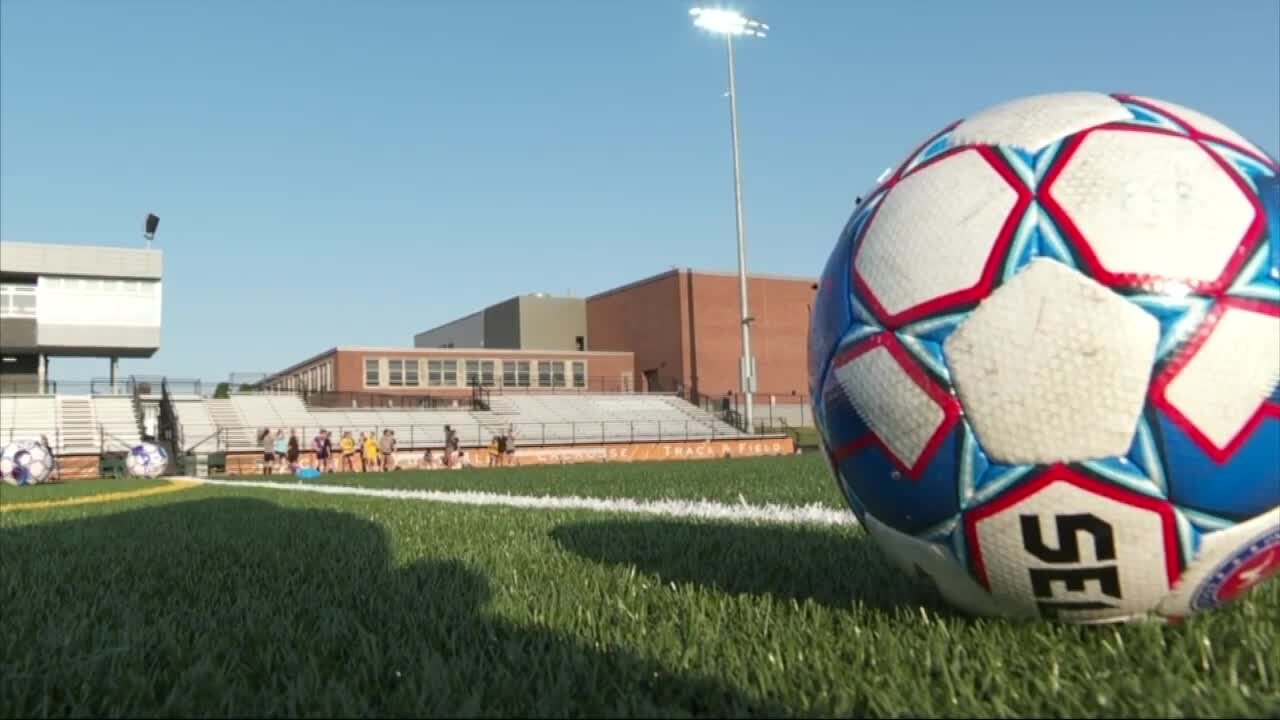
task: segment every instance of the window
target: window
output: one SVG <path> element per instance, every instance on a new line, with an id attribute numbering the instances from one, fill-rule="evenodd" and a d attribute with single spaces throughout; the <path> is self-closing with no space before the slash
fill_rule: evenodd
<path id="1" fill-rule="evenodd" d="M 530 384 L 530 365 L 529 361 L 503 361 L 503 384 L 507 386 L 515 386 L 528 387 Z"/>
<path id="2" fill-rule="evenodd" d="M 404 361 L 400 359 L 392 359 L 388 361 L 389 373 L 389 386 L 403 386 L 403 367 Z"/>
<path id="3" fill-rule="evenodd" d="M 379 373 L 379 359 L 365 359 L 365 382 L 366 386 L 377 386 L 380 384 Z"/>
<path id="4" fill-rule="evenodd" d="M 572 362 L 573 387 L 578 388 L 582 388 L 586 387 L 586 376 L 585 363 L 580 361 Z"/>
<path id="5" fill-rule="evenodd" d="M 495 382 L 494 368 L 496 364 L 491 360 L 466 360 L 466 385 L 471 386 L 477 384 L 488 386 L 493 386 Z"/>
<path id="6" fill-rule="evenodd" d="M 584 336 L 575 336 L 576 347 L 578 351 L 585 351 L 585 340 Z"/>
<path id="7" fill-rule="evenodd" d="M 550 386 L 561 387 L 565 386 L 565 382 L 564 365 L 563 361 L 538 361 L 538 381 L 540 386 Z"/>
<path id="8" fill-rule="evenodd" d="M 428 385 L 435 386 L 453 387 L 457 385 L 457 360 L 428 360 Z"/>
<path id="9" fill-rule="evenodd" d="M 415 387 L 419 386 L 419 363 L 417 359 L 404 360 L 404 367 L 405 385 L 411 387 Z"/>
<path id="10" fill-rule="evenodd" d="M 0 286 L 0 316 L 9 317 L 36 317 L 36 287 L 31 285 L 15 285 L 5 284 Z"/>

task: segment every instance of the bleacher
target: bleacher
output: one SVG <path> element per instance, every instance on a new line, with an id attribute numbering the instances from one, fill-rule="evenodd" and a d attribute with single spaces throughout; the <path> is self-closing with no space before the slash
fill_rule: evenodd
<path id="1" fill-rule="evenodd" d="M 60 448 L 60 454 L 90 454 L 99 452 L 101 441 L 92 398 L 86 395 L 59 395 L 55 398 L 57 402 L 57 424 L 58 430 L 57 443 Z"/>
<path id="2" fill-rule="evenodd" d="M 101 429 L 102 444 L 101 451 L 113 452 L 129 450 L 132 445 L 140 441 L 142 436 L 134 399 L 129 396 L 96 396 L 93 402 L 95 410 L 96 421 Z"/>
<path id="3" fill-rule="evenodd" d="M 386 428 L 394 431 L 402 447 L 443 447 L 445 424 L 454 427 L 463 446 L 483 446 L 494 435 L 509 428 L 514 431 L 518 445 L 569 444 L 739 437 L 739 432 L 710 413 L 671 395 L 600 395 L 586 394 L 540 395 L 502 395 L 500 410 L 367 408 L 349 409 L 310 408 L 296 395 L 236 395 L 226 401 L 206 401 L 226 403 L 249 431 L 227 441 L 226 450 L 247 450 L 259 447 L 255 434 L 263 428 L 298 433 L 305 447 L 320 429 L 328 429 L 336 439 L 349 430 L 357 438 L 361 432 L 381 433 Z"/>
<path id="4" fill-rule="evenodd" d="M 219 427 L 212 417 L 208 404 L 201 395 L 171 395 L 170 399 L 180 429 L 181 451 L 202 452 L 212 452 L 220 449 Z"/>
<path id="5" fill-rule="evenodd" d="M 48 438 L 50 444 L 57 453 L 62 449 L 58 439 L 57 404 L 56 395 L 24 395 L 22 396 L 0 396 L 0 443 L 7 444 L 16 440 L 38 440 L 42 435 Z"/>
<path id="6" fill-rule="evenodd" d="M 211 419 L 221 430 L 220 437 L 221 445 L 220 449 L 239 449 L 256 447 L 255 442 L 255 431 L 240 412 L 236 404 L 231 399 L 209 399 L 204 401 Z"/>
<path id="7" fill-rule="evenodd" d="M 125 451 L 141 438 L 133 397 L 126 396 L 50 395 L 19 395 L 15 396 L 0 396 L 0 445 L 17 440 L 46 437 L 56 454 L 96 454 L 103 451 Z"/>
<path id="8" fill-rule="evenodd" d="M 261 447 L 256 435 L 263 429 L 297 432 L 305 449 L 320 429 L 328 429 L 337 440 L 347 431 L 358 437 L 362 432 L 394 431 L 402 448 L 443 447 L 446 424 L 455 428 L 464 447 L 484 446 L 496 433 L 513 430 L 518 446 L 650 441 L 738 437 L 741 433 L 712 414 L 674 396 L 599 394 L 509 394 L 492 399 L 491 410 L 398 408 L 311 408 L 296 394 L 236 394 L 227 399 L 211 399 L 195 394 L 169 396 L 179 428 L 180 452 L 250 451 Z M 57 452 L 86 453 L 124 451 L 142 438 L 133 396 L 87 396 L 24 395 L 0 397 L 0 441 L 46 436 Z M 66 419 L 60 417 L 60 407 L 68 410 Z"/>

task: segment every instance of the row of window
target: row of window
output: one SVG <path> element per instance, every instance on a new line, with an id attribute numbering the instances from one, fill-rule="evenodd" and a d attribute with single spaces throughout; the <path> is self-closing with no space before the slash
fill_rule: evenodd
<path id="1" fill-rule="evenodd" d="M 87 278 L 48 276 L 41 279 L 41 283 L 49 288 L 58 290 L 112 294 L 148 295 L 153 293 L 156 285 L 155 281 L 134 280 L 99 278 Z"/>
<path id="2" fill-rule="evenodd" d="M 279 378 L 265 387 L 271 390 L 312 391 L 329 391 L 333 390 L 332 364 L 327 362 L 306 368 L 291 375 Z"/>
<path id="3" fill-rule="evenodd" d="M 576 388 L 586 387 L 586 362 L 555 360 L 509 360 L 403 359 L 365 358 L 365 387 L 453 387 L 479 385 L 492 387 L 497 385 L 519 387 L 568 387 L 570 382 Z M 425 365 L 425 384 L 420 371 Z"/>
<path id="4" fill-rule="evenodd" d="M 52 323 L 70 320 L 86 324 L 115 323 L 127 324 L 152 322 L 153 311 L 148 303 L 156 288 L 156 282 L 95 278 L 45 277 L 40 280 L 42 287 L 49 291 L 45 294 L 43 307 Z M 37 286 L 29 284 L 0 284 L 0 317 L 37 317 Z M 83 297 L 88 294 L 105 297 L 93 298 L 91 302 Z"/>
<path id="5" fill-rule="evenodd" d="M 36 317 L 36 287 L 31 285 L 24 285 L 2 284 L 0 288 L 0 317 Z"/>

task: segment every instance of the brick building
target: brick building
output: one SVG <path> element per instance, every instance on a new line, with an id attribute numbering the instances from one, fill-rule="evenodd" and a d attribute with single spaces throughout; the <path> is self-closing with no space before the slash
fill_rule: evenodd
<path id="1" fill-rule="evenodd" d="M 672 391 L 681 387 L 703 395 L 718 396 L 740 391 L 739 361 L 742 351 L 740 321 L 739 283 L 737 274 L 680 269 L 670 271 L 586 298 L 588 347 L 594 350 L 627 350 L 633 352 L 637 382 L 641 389 Z M 814 279 L 761 275 L 748 275 L 748 302 L 752 323 L 752 352 L 756 359 L 758 395 L 801 396 L 807 394 L 806 345 L 809 319 L 816 290 Z"/>
<path id="2" fill-rule="evenodd" d="M 519 296 L 416 335 L 413 348 L 333 348 L 267 377 L 266 387 L 347 393 L 425 394 L 456 397 L 469 393 L 472 379 L 488 387 L 553 391 L 557 389 L 678 391 L 716 397 L 739 392 L 741 344 L 738 278 L 736 274 L 675 269 L 585 298 L 554 297 L 541 294 Z M 805 397 L 807 332 L 817 282 L 813 279 L 752 274 L 747 278 L 758 396 L 795 400 Z"/>
<path id="3" fill-rule="evenodd" d="M 353 399 L 364 405 L 377 405 L 376 396 L 416 395 L 443 398 L 462 398 L 470 395 L 473 385 L 529 391 L 590 390 L 609 392 L 628 390 L 633 387 L 633 360 L 630 352 L 576 352 L 461 348 L 335 347 L 300 362 L 268 377 L 261 384 L 267 389 L 303 391 L 324 405 L 328 394 L 334 404 L 349 405 Z"/>

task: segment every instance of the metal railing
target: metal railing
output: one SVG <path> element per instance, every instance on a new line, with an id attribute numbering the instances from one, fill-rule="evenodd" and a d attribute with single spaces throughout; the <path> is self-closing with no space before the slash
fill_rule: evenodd
<path id="1" fill-rule="evenodd" d="M 668 442 L 702 440 L 714 441 L 774 437 L 789 434 L 787 425 L 762 426 L 759 432 L 750 434 L 715 420 L 702 421 L 688 420 L 552 422 L 474 422 L 451 424 L 462 447 L 484 447 L 497 435 L 509 431 L 513 433 L 517 446 L 550 446 L 613 443 Z M 359 442 L 362 433 L 380 438 L 384 430 L 393 430 L 399 449 L 444 448 L 446 432 L 443 425 L 369 423 L 356 425 L 343 424 L 270 427 L 272 443 L 277 430 L 282 430 L 286 439 L 296 432 L 302 452 L 311 450 L 313 440 L 320 430 L 328 430 L 335 453 L 344 434 L 348 433 Z M 264 449 L 259 433 L 265 428 L 226 426 L 181 449 L 183 453 L 198 445 L 201 452 L 252 451 Z M 255 438 L 252 443 L 230 441 L 232 436 Z M 216 441 L 211 445 L 208 440 L 215 437 Z"/>
<path id="2" fill-rule="evenodd" d="M 0 448 L 16 441 L 28 440 L 37 441 L 43 436 L 48 439 L 50 447 L 56 452 L 60 452 L 63 447 L 61 429 L 46 426 L 40 427 L 12 427 L 5 425 L 0 425 Z"/>
<path id="3" fill-rule="evenodd" d="M 814 420 L 808 395 L 796 393 L 756 393 L 753 405 L 754 419 L 758 426 L 771 427 L 782 425 L 793 427 L 813 426 Z M 737 392 L 716 396 L 689 392 L 680 395 L 683 399 L 699 408 L 741 428 L 745 423 L 745 397 Z"/>
<path id="4" fill-rule="evenodd" d="M 506 377 L 499 375 L 494 382 L 482 385 L 496 393 L 533 394 L 633 393 L 639 391 L 634 382 L 628 382 L 618 375 L 575 377 L 571 375 L 555 376 L 548 378 L 539 376 L 536 371 L 529 375 L 527 384 L 516 381 L 508 382 Z"/>
<path id="5" fill-rule="evenodd" d="M 43 389 L 37 381 L 28 376 L 21 381 L 0 381 L 0 395 L 7 396 L 32 395 L 51 395 L 55 394 L 105 396 L 160 395 L 162 386 L 167 383 L 172 393 L 203 395 L 204 384 L 201 380 L 183 379 L 171 379 L 160 376 L 151 377 L 127 376 L 118 378 L 114 381 L 108 378 L 95 378 L 77 381 L 59 380 L 46 380 Z"/>
<path id="6" fill-rule="evenodd" d="M 451 423 L 462 447 L 484 447 L 499 433 L 513 432 L 517 446 L 548 446 L 617 443 L 739 440 L 785 435 L 792 429 L 785 423 L 757 422 L 757 433 L 747 433 L 718 419 L 699 420 L 691 418 L 683 420 L 587 421 L 573 422 L 469 422 Z M 283 430 L 286 438 L 292 433 L 297 433 L 303 451 L 310 451 L 314 437 L 323 429 L 329 431 L 336 452 L 340 440 L 347 431 L 357 440 L 362 432 L 381 437 L 383 430 L 392 430 L 401 449 L 443 448 L 445 437 L 444 425 L 368 423 L 271 427 L 273 437 L 276 430 Z M 224 426 L 186 438 L 180 429 L 176 435 L 175 453 L 201 452 L 254 451 L 263 448 L 257 439 L 263 427 L 245 426 Z M 2 427 L 0 431 L 0 445 L 19 440 L 37 440 L 44 434 L 56 453 L 64 450 L 60 429 L 45 427 Z M 127 451 L 141 436 L 129 438 L 112 434 L 100 425 L 98 429 L 98 452 Z M 253 442 L 235 441 L 233 437 L 254 438 Z"/>
<path id="7" fill-rule="evenodd" d="M 309 391 L 291 392 L 269 392 L 265 394 L 284 394 L 300 396 L 310 407 L 341 409 L 370 409 L 389 408 L 436 409 L 465 408 L 470 406 L 471 398 L 462 396 L 444 397 L 436 395 L 409 393 L 359 392 L 343 391 Z"/>

